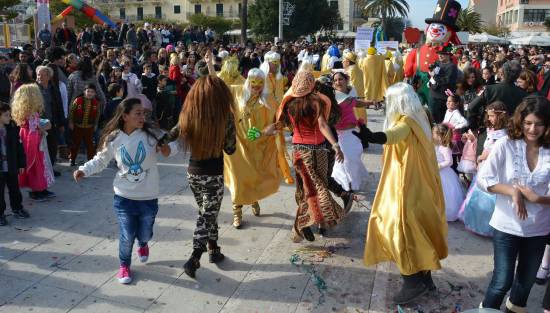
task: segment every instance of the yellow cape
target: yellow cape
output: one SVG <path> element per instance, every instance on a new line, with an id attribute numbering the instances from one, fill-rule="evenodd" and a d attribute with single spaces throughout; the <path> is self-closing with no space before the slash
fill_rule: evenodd
<path id="1" fill-rule="evenodd" d="M 281 181 L 280 171 L 278 166 L 276 136 L 263 136 L 254 141 L 247 140 L 247 132 L 252 126 L 261 130 L 274 122 L 277 105 L 273 99 L 269 100 L 270 109 L 256 101 L 250 102 L 244 107 L 239 104 L 244 86 L 231 86 L 236 101 L 233 108 L 235 116 L 237 144 L 237 149 L 233 155 L 224 155 L 224 175 L 225 183 L 230 191 L 233 204 L 242 205 L 249 205 L 277 192 Z"/>
<path id="2" fill-rule="evenodd" d="M 364 98 L 364 79 L 362 70 L 356 65 L 350 65 L 346 70 L 350 78 L 350 83 L 355 89 L 357 93 L 357 98 Z M 367 113 L 366 108 L 360 107 L 362 108 L 354 108 L 354 112 L 357 119 L 362 119 L 366 124 L 367 120 Z"/>
<path id="3" fill-rule="evenodd" d="M 386 131 L 388 142 L 384 147 L 383 158 L 383 167 L 368 226 L 364 256 L 364 262 L 368 266 L 387 261 L 394 261 L 402 274 L 410 275 L 420 271 L 441 269 L 440 260 L 447 257 L 447 226 L 444 201 L 434 146 L 417 123 L 404 115 L 392 129 Z"/>
<path id="4" fill-rule="evenodd" d="M 365 99 L 378 102 L 383 100 L 385 92 L 387 87 L 386 70 L 384 60 L 385 60 L 384 56 L 378 55 L 368 55 L 363 59 L 362 59 L 359 66 L 363 73 L 364 77 L 364 85 Z"/>

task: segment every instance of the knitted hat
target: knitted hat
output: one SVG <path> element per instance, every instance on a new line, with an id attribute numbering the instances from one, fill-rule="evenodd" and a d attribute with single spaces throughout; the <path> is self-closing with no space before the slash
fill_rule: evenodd
<path id="1" fill-rule="evenodd" d="M 312 73 L 309 71 L 302 70 L 297 73 L 292 82 L 291 91 L 290 95 L 297 98 L 302 97 L 307 95 L 313 91 L 315 86 L 315 79 Z"/>

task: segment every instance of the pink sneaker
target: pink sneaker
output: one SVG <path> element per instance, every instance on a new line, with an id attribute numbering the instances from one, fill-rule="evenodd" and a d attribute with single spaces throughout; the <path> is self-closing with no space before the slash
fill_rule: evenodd
<path id="1" fill-rule="evenodd" d="M 118 278 L 119 283 L 123 284 L 127 284 L 131 283 L 132 279 L 131 276 L 131 272 L 129 266 L 123 265 L 121 265 L 119 269 L 119 271 L 117 275 L 117 280 Z"/>
<path id="2" fill-rule="evenodd" d="M 149 255 L 149 249 L 148 245 L 143 246 L 145 247 L 139 247 L 137 251 L 137 253 L 139 257 L 141 263 L 143 263 L 147 262 Z"/>

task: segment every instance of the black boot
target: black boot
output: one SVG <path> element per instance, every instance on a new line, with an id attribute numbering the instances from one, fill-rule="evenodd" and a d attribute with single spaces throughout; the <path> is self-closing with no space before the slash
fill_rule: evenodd
<path id="1" fill-rule="evenodd" d="M 213 240 L 209 240 L 208 243 L 209 263 L 218 263 L 224 260 L 224 256 L 221 252 L 221 250 L 216 241 Z"/>
<path id="2" fill-rule="evenodd" d="M 310 227 L 306 227 L 302 228 L 302 233 L 305 239 L 309 241 L 315 241 L 315 237 Z"/>
<path id="3" fill-rule="evenodd" d="M 200 258 L 203 252 L 199 249 L 194 249 L 194 250 L 190 258 L 184 265 L 184 271 L 189 277 L 194 278 L 195 278 L 195 274 L 197 269 L 200 268 Z"/>
<path id="4" fill-rule="evenodd" d="M 428 291 L 432 291 L 436 290 L 436 287 L 432 278 L 431 271 L 426 271 L 423 276 L 424 276 L 423 282 L 427 287 L 430 290 Z"/>
<path id="5" fill-rule="evenodd" d="M 6 226 L 7 224 L 7 220 L 4 214 L 3 214 L 1 215 L 0 216 L 0 226 Z"/>
<path id="6" fill-rule="evenodd" d="M 349 191 L 349 192 L 344 191 L 340 196 L 344 203 L 344 213 L 346 214 L 350 212 L 353 205 L 353 198 L 354 196 L 353 191 Z"/>
<path id="7" fill-rule="evenodd" d="M 420 272 L 412 275 L 402 275 L 404 282 L 401 290 L 393 298 L 394 304 L 405 304 L 410 302 L 426 293 L 428 290 L 428 288 L 423 281 L 424 279 L 424 273 Z"/>
<path id="8" fill-rule="evenodd" d="M 30 217 L 30 215 L 27 211 L 22 208 L 20 209 L 12 210 L 14 217 L 18 218 L 19 219 L 25 219 Z"/>

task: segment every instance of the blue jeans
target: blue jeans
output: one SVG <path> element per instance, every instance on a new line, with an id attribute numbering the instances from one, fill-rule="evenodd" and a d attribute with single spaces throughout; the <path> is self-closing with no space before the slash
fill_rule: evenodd
<path id="1" fill-rule="evenodd" d="M 521 307 L 525 307 L 532 287 L 535 281 L 537 272 L 542 259 L 547 241 L 547 236 L 529 237 L 520 237 L 495 230 L 493 238 L 494 254 L 494 269 L 492 278 L 487 290 L 482 304 L 484 308 L 488 308 L 499 309 L 507 292 L 511 287 L 510 296 L 510 301 L 515 305 Z"/>
<path id="2" fill-rule="evenodd" d="M 119 257 L 121 265 L 131 266 L 132 249 L 136 237 L 141 248 L 146 245 L 153 235 L 153 227 L 158 209 L 158 199 L 146 200 L 133 200 L 114 195 L 114 210 L 118 220 L 119 228 Z"/>

